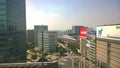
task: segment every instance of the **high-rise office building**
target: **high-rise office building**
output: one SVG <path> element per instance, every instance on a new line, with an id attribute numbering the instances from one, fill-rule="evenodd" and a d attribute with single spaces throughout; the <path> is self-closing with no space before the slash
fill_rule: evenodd
<path id="1" fill-rule="evenodd" d="M 57 42 L 57 32 L 53 31 L 48 31 L 48 26 L 46 25 L 37 25 L 34 27 L 35 33 L 35 42 L 36 46 L 38 46 L 41 50 L 42 48 L 42 41 L 43 43 L 44 51 L 47 51 L 52 52 L 56 50 Z M 43 34 L 42 35 L 42 33 L 43 33 Z M 42 36 L 43 36 L 43 37 L 42 38 Z"/>
<path id="2" fill-rule="evenodd" d="M 43 34 L 43 43 L 44 47 L 43 45 L 44 49 L 45 50 L 50 50 L 48 49 L 49 47 L 48 33 L 48 26 L 46 25 L 36 25 L 34 26 L 35 34 L 35 45 L 39 47 L 41 50 L 42 46 L 42 32 Z"/>
<path id="3" fill-rule="evenodd" d="M 64 33 L 64 35 L 72 35 L 72 30 L 70 28 L 68 31 L 67 29 Z"/>
<path id="4" fill-rule="evenodd" d="M 96 47 L 95 42 L 95 36 L 96 32 L 92 30 L 94 29 L 90 28 L 86 27 L 88 28 L 86 28 L 84 27 L 80 29 L 80 47 L 81 61 L 81 68 L 84 68 L 86 66 L 88 68 L 95 68 L 96 63 L 95 65 L 96 61 L 96 51 L 95 53 L 96 48 L 94 47 Z"/>
<path id="5" fill-rule="evenodd" d="M 83 28 L 83 26 L 72 26 L 72 33 L 73 33 L 77 36 L 81 35 L 80 34 L 80 28 Z"/>
<path id="6" fill-rule="evenodd" d="M 27 30 L 27 44 L 31 44 L 35 45 L 35 31 L 33 30 Z"/>
<path id="7" fill-rule="evenodd" d="M 49 51 L 52 51 L 50 52 L 56 51 L 57 41 L 58 43 L 57 39 L 58 41 L 57 32 L 55 31 L 50 31 L 48 32 L 49 44 Z"/>
<path id="8" fill-rule="evenodd" d="M 25 0 L 0 0 L 0 63 L 9 63 L 14 62 L 12 63 L 17 62 L 25 62 L 26 60 L 26 18 L 25 14 L 26 16 L 25 9 Z"/>

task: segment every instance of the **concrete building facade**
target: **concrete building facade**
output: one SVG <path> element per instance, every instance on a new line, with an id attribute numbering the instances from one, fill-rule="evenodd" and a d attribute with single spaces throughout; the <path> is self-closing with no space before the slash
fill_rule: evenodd
<path id="1" fill-rule="evenodd" d="M 119 66 L 120 62 L 120 57 L 119 59 L 120 53 L 120 24 L 111 24 L 113 25 L 108 25 L 98 26 L 97 29 L 97 33 L 96 48 L 96 52 L 97 64 L 97 68 L 120 68 L 120 64 Z"/>
<path id="2" fill-rule="evenodd" d="M 106 39 L 98 38 L 97 41 L 96 45 L 97 43 L 97 48 L 96 53 L 97 51 L 96 55 L 97 61 L 97 68 L 120 68 L 120 64 L 119 66 L 120 62 L 120 57 L 119 59 L 120 53 L 120 41 L 116 40 Z"/>

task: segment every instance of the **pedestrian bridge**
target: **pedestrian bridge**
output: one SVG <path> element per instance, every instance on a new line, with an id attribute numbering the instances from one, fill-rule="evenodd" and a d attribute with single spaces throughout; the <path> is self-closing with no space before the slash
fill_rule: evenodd
<path id="1" fill-rule="evenodd" d="M 0 68 L 41 68 L 42 62 L 32 62 L 30 63 L 0 63 Z M 44 66 L 44 68 L 58 68 L 58 62 L 54 61 L 56 62 L 43 62 Z"/>

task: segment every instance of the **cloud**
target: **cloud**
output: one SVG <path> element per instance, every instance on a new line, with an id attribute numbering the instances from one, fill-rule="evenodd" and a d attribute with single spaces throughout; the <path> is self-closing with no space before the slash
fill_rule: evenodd
<path id="1" fill-rule="evenodd" d="M 50 13 L 49 15 L 53 17 L 60 17 L 60 14 L 56 13 Z"/>
<path id="2" fill-rule="evenodd" d="M 47 12 L 43 10 L 30 8 L 27 8 L 26 14 L 27 24 L 27 29 L 33 29 L 34 27 L 34 25 L 43 25 L 41 24 L 51 26 L 55 24 L 60 20 L 60 15 L 61 17 L 60 13 L 51 12 Z M 51 27 L 51 29 L 52 29 L 52 28 Z"/>

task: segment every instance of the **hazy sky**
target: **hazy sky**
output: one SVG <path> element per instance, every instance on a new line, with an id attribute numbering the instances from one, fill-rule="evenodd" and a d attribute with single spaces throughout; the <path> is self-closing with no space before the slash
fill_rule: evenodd
<path id="1" fill-rule="evenodd" d="M 34 25 L 48 25 L 49 30 L 62 30 L 71 29 L 73 25 L 81 25 L 90 27 L 94 27 L 94 29 L 97 25 L 112 24 L 120 24 L 120 0 L 26 0 L 26 9 L 27 29 L 33 29 L 34 27 Z"/>

